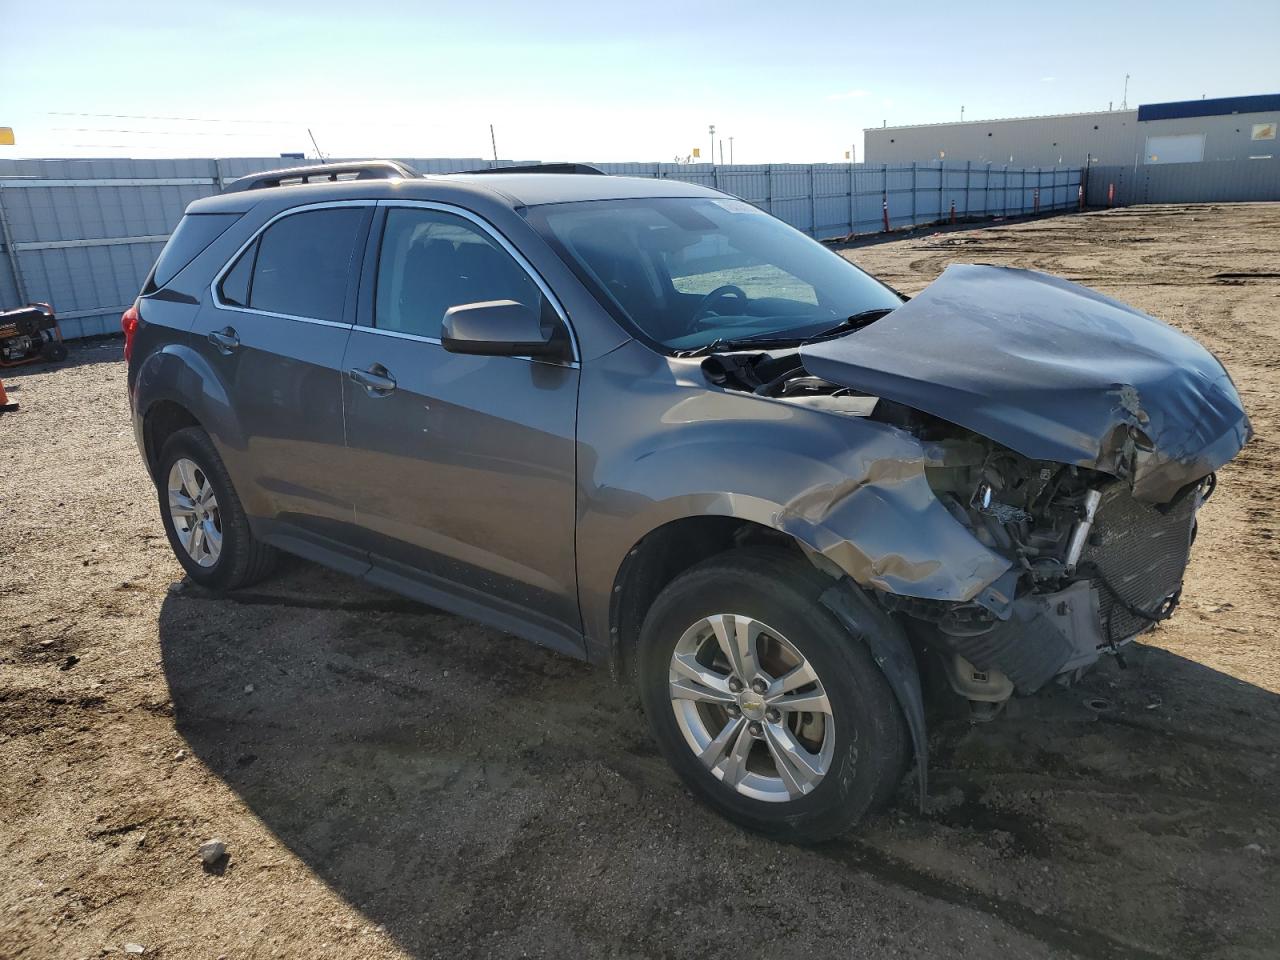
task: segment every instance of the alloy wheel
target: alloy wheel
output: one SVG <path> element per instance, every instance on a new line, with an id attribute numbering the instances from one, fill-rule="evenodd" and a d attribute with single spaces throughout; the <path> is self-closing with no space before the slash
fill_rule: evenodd
<path id="1" fill-rule="evenodd" d="M 778 631 L 758 620 L 738 614 L 714 614 L 690 626 L 677 642 L 670 661 L 669 684 L 672 709 L 688 746 L 714 776 L 743 795 L 768 802 L 786 802 L 810 794 L 828 773 L 835 750 L 835 727 L 831 706 L 818 674 L 796 646 Z"/>
<path id="2" fill-rule="evenodd" d="M 203 567 L 211 567 L 216 563 L 221 553 L 223 538 L 219 507 L 208 477 L 195 462 L 187 458 L 178 458 L 170 468 L 167 484 L 169 512 L 177 538 L 190 557 Z"/>

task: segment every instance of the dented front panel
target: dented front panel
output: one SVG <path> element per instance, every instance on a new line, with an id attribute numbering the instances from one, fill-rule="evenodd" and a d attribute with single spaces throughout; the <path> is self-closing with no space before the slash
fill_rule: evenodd
<path id="1" fill-rule="evenodd" d="M 580 594 L 587 637 L 598 647 L 609 635 L 609 596 L 626 553 L 647 534 L 669 522 L 689 517 L 732 516 L 782 531 L 829 560 L 863 586 L 906 596 L 962 602 L 972 599 L 1011 566 L 1009 560 L 980 543 L 934 496 L 925 475 L 930 449 L 905 430 L 867 418 L 846 416 L 715 387 L 707 382 L 697 361 L 665 358 L 634 341 L 582 369 L 578 447 L 579 515 L 577 542 Z"/>
<path id="2" fill-rule="evenodd" d="M 803 346 L 800 352 L 808 371 L 836 383 L 907 404 L 985 436 L 1027 457 L 1097 469 L 1129 480 L 1137 498 L 1154 503 L 1167 502 L 1180 489 L 1212 472 L 1234 456 L 1251 435 L 1250 424 L 1231 379 L 1214 356 L 1194 340 L 1144 313 L 1089 289 L 1052 276 L 1014 268 L 955 264 L 914 299 L 855 334 Z"/>

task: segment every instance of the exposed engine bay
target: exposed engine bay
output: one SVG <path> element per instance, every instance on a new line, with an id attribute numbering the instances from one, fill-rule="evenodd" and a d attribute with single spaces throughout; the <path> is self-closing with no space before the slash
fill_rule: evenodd
<path id="1" fill-rule="evenodd" d="M 916 641 L 939 654 L 953 690 L 970 701 L 978 717 L 992 716 L 1012 694 L 1030 694 L 1055 678 L 1067 683 L 1105 653 L 1116 653 L 1137 635 L 1173 615 L 1195 533 L 1196 511 L 1215 489 L 1213 472 L 1187 483 L 1167 502 L 1156 504 L 1137 499 L 1121 459 L 1112 473 L 1061 462 L 1031 459 L 963 427 L 898 402 L 863 393 L 811 374 L 798 350 L 726 354 L 707 356 L 701 368 L 709 381 L 723 388 L 847 416 L 874 419 L 910 433 L 925 447 L 927 481 L 939 501 L 980 543 L 1010 560 L 1011 568 L 969 603 L 932 600 L 875 591 L 884 608 L 903 617 Z M 1128 455 L 1140 452 L 1145 441 L 1135 429 Z"/>

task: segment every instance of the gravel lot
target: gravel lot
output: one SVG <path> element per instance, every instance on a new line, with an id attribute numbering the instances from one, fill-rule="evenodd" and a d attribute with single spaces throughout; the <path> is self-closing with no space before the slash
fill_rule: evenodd
<path id="1" fill-rule="evenodd" d="M 1276 439 L 1280 410 L 1280 204 L 1134 208 L 851 247 L 845 254 L 910 294 L 952 261 L 1010 263 L 1054 272 L 1134 304 L 1201 338 L 1230 368 L 1258 430 L 1206 508 L 1181 610 L 1130 652 L 1127 671 L 1108 660 L 1081 687 L 1013 705 L 1000 722 L 976 727 L 959 718 L 934 726 L 932 806 L 918 813 L 906 783 L 898 806 L 857 834 L 813 850 L 780 846 L 743 833 L 694 803 L 655 752 L 635 704 L 603 672 L 297 561 L 250 592 L 219 599 L 180 583 L 128 425 L 120 340 L 76 346 L 66 364 L 9 371 L 5 381 L 23 410 L 0 417 L 0 921 L 0 957 L 94 957 L 135 944 L 156 957 L 855 957 L 1276 957 L 1280 952 L 1280 665 Z M 214 836 L 228 844 L 229 860 L 203 869 L 196 847 Z"/>

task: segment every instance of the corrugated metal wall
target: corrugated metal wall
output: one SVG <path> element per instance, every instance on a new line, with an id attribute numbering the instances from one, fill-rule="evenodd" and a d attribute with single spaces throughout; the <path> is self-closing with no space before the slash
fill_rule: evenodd
<path id="1" fill-rule="evenodd" d="M 1093 167 L 1088 171 L 1087 198 L 1089 206 L 1108 206 L 1108 190 L 1114 185 L 1113 204 L 1117 206 L 1146 203 L 1175 203 L 1280 201 L 1280 157 L 1265 159 Z"/>
<path id="2" fill-rule="evenodd" d="M 969 161 L 1023 167 L 1082 166 L 1089 162 L 1108 164 L 1131 163 L 1142 148 L 1137 133 L 1139 126 L 1136 109 L 1088 113 L 864 129 L 864 156 L 867 163 L 898 163 L 944 159 L 950 163 Z"/>
<path id="3" fill-rule="evenodd" d="M 1117 110 L 1091 113 L 864 129 L 865 159 L 870 164 L 944 159 L 950 163 L 967 161 L 1025 167 L 1104 165 L 1121 166 L 1142 162 L 1147 153 L 1147 138 L 1171 135 L 1203 135 L 1204 141 L 1203 161 L 1240 160 L 1275 151 L 1275 140 L 1253 141 L 1253 125 L 1280 122 L 1280 109 L 1242 114 L 1200 115 L 1175 119 L 1139 120 L 1138 110 Z"/>
<path id="4" fill-rule="evenodd" d="M 45 300 L 54 306 L 67 339 L 112 332 L 189 202 L 217 192 L 225 182 L 253 172 L 282 166 L 280 158 L 224 158 L 214 159 L 136 160 L 0 160 L 0 307 Z M 1010 169 L 974 164 L 906 164 L 902 165 L 798 164 L 714 166 L 710 164 L 598 163 L 606 173 L 694 182 L 739 196 L 816 238 L 830 239 L 882 230 L 886 203 L 890 226 L 895 229 L 949 219 L 953 207 L 958 220 L 1075 209 L 1081 180 L 1080 169 Z M 404 161 L 422 173 L 449 173 L 495 165 L 477 158 L 408 158 Z"/>

